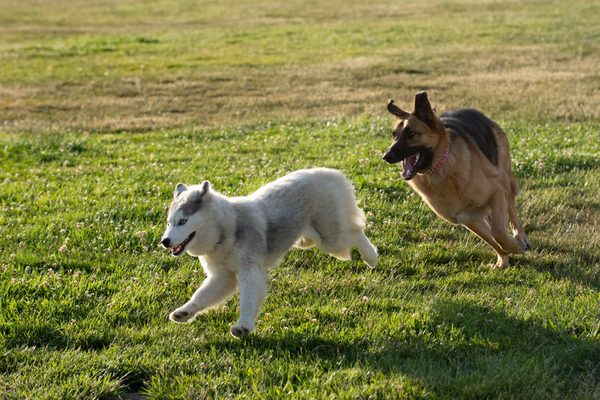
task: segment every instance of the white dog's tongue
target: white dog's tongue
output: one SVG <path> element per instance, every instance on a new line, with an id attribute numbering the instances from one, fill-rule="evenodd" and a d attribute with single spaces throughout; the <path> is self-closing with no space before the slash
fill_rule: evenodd
<path id="1" fill-rule="evenodd" d="M 415 173 L 414 169 L 417 159 L 418 155 L 414 155 L 408 157 L 403 160 L 403 168 L 402 175 L 405 180 L 409 180 L 413 178 Z"/>

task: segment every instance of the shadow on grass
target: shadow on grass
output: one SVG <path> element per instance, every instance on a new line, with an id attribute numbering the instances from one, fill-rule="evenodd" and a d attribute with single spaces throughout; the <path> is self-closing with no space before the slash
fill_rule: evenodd
<path id="1" fill-rule="evenodd" d="M 367 373 L 379 373 L 394 379 L 405 377 L 419 383 L 429 392 L 442 398 L 488 397 L 549 398 L 553 394 L 581 390 L 591 393 L 600 388 L 600 343 L 588 332 L 580 332 L 591 337 L 578 337 L 560 328 L 549 328 L 541 321 L 516 318 L 501 310 L 475 304 L 444 299 L 433 304 L 431 315 L 419 316 L 399 326 L 383 327 L 373 320 L 373 331 L 366 330 L 364 335 L 352 335 L 357 327 L 343 326 L 348 321 L 340 320 L 334 323 L 347 330 L 341 335 L 316 336 L 305 332 L 276 334 L 259 333 L 244 340 L 234 340 L 225 335 L 213 340 L 209 339 L 198 346 L 198 352 L 218 351 L 236 360 L 243 360 L 255 352 L 261 354 L 273 354 L 282 365 L 305 365 L 318 364 L 321 371 L 334 373 L 350 369 L 358 369 Z M 97 337 L 90 332 L 69 340 L 66 335 L 58 335 L 47 327 L 42 327 L 35 333 L 36 339 L 10 345 L 38 345 L 54 349 L 73 348 L 84 350 L 101 350 L 110 345 L 114 338 L 109 335 Z M 147 359 L 135 361 L 132 357 L 108 367 L 108 373 L 120 377 L 122 386 L 131 392 L 143 389 L 154 375 L 161 374 L 161 365 Z M 169 367 L 180 374 L 194 376 L 200 373 L 195 364 Z M 17 371 L 20 363 L 15 359 L 0 370 L 5 373 Z M 391 314 L 402 312 L 400 308 L 392 307 L 385 311 Z"/>
<path id="2" fill-rule="evenodd" d="M 114 333 L 100 330 L 101 329 L 92 329 L 73 335 L 66 334 L 57 329 L 55 324 L 47 323 L 41 323 L 13 324 L 0 326 L 0 333 L 5 337 L 5 343 L 8 348 L 27 347 L 41 347 L 54 350 L 75 349 L 86 351 L 90 350 L 95 351 L 101 350 L 110 346 L 113 342 L 115 337 Z"/>
<path id="3" fill-rule="evenodd" d="M 523 398 L 544 396 L 553 393 L 567 391 L 578 382 L 584 382 L 592 390 L 600 387 L 600 343 L 590 338 L 576 337 L 560 330 L 547 328 L 539 321 L 517 319 L 501 311 L 473 304 L 443 301 L 438 303 L 431 319 L 415 322 L 409 326 L 400 326 L 383 337 L 367 337 L 355 339 L 334 339 L 291 333 L 282 335 L 256 336 L 240 341 L 223 341 L 215 345 L 241 355 L 247 348 L 274 350 L 283 358 L 305 363 L 318 362 L 327 370 L 334 370 L 359 367 L 367 371 L 379 371 L 384 374 L 396 376 L 400 374 L 422 382 L 428 390 L 444 397 L 483 396 L 504 394 Z"/>
<path id="4" fill-rule="evenodd" d="M 592 288 L 598 290 L 600 289 L 600 252 L 592 246 L 585 248 L 578 248 L 562 243 L 552 243 L 545 241 L 537 241 L 532 251 L 523 255 L 518 255 L 511 258 L 511 268 L 533 269 L 539 272 L 547 272 L 556 280 L 566 279 L 583 286 Z"/>

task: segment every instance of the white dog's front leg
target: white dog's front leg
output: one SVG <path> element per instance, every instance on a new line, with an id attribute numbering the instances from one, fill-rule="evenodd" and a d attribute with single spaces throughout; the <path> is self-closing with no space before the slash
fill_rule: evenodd
<path id="1" fill-rule="evenodd" d="M 246 267 L 241 270 L 238 275 L 239 285 L 239 296 L 240 316 L 236 325 L 231 327 L 230 331 L 233 336 L 239 338 L 254 331 L 255 325 L 255 321 L 262 303 L 267 293 L 267 272 L 263 269 L 255 267 Z"/>
<path id="2" fill-rule="evenodd" d="M 170 314 L 169 319 L 175 322 L 191 322 L 198 313 L 212 307 L 217 305 L 232 295 L 236 288 L 236 278 L 234 273 L 228 272 L 223 272 L 210 276 L 206 278 L 199 289 L 198 288 L 189 301 L 182 306 L 178 308 Z"/>

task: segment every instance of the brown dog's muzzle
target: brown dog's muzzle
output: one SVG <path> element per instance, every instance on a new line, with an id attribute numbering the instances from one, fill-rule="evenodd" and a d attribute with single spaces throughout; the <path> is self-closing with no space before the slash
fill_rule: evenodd
<path id="1" fill-rule="evenodd" d="M 386 151 L 383 156 L 384 161 L 385 161 L 390 164 L 393 164 L 398 162 L 401 161 L 401 160 L 395 152 L 391 148 L 387 150 Z"/>

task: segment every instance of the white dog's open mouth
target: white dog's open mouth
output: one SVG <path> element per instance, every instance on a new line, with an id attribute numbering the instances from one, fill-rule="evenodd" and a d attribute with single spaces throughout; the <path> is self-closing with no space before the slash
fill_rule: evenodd
<path id="1" fill-rule="evenodd" d="M 181 243 L 178 245 L 172 247 L 172 254 L 173 256 L 177 256 L 181 255 L 184 251 L 187 244 L 192 240 L 195 235 L 195 231 L 194 231 Z"/>

